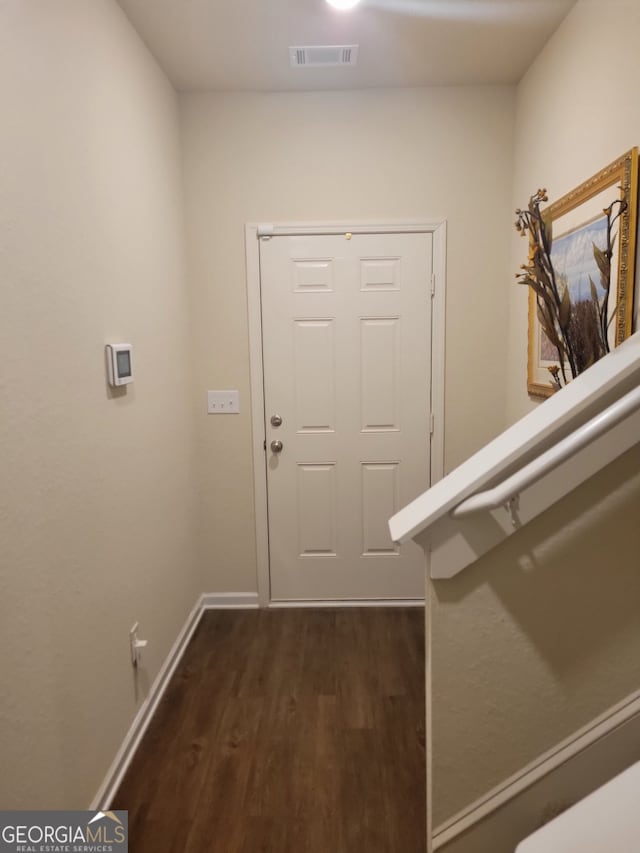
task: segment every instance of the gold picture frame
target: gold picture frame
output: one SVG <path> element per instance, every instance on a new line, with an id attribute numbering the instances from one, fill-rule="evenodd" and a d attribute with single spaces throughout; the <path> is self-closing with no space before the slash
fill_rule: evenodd
<path id="1" fill-rule="evenodd" d="M 554 268 L 566 263 L 569 288 L 582 288 L 588 279 L 588 266 L 595 263 L 592 249 L 602 232 L 602 223 L 607 221 L 602 211 L 617 199 L 625 199 L 628 203 L 616 224 L 617 237 L 611 265 L 612 277 L 609 293 L 611 322 L 609 336 L 611 346 L 616 346 L 632 333 L 638 194 L 638 148 L 634 147 L 597 174 L 546 208 L 551 214 L 554 237 L 551 257 Z M 535 291 L 529 286 L 528 335 L 528 364 L 527 391 L 532 396 L 549 397 L 557 390 L 549 370 L 559 363 L 552 346 L 542 331 L 538 317 Z M 576 280 L 572 281 L 569 271 L 577 270 Z"/>

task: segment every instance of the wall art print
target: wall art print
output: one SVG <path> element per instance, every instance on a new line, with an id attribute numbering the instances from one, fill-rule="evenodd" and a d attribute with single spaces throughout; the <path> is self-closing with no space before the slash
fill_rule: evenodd
<path id="1" fill-rule="evenodd" d="M 529 238 L 529 257 L 518 276 L 520 283 L 529 285 L 528 391 L 531 395 L 548 397 L 629 336 L 632 326 L 638 192 L 638 149 L 634 148 L 550 206 L 541 207 L 548 199 L 546 190 L 540 190 L 530 198 L 528 210 L 517 210 L 516 229 Z"/>

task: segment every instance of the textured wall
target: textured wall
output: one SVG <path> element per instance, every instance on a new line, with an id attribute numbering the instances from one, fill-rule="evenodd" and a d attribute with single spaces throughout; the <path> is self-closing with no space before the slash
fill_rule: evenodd
<path id="1" fill-rule="evenodd" d="M 639 572 L 640 451 L 636 448 L 451 583 L 433 584 L 435 807 L 436 823 L 456 812 L 640 686 L 640 576 Z M 580 0 L 518 86 L 513 208 L 524 205 L 535 188 L 546 186 L 552 198 L 561 196 L 640 141 L 640 112 L 634 104 L 630 83 L 640 72 L 640 8 L 634 0 Z M 527 293 L 512 278 L 526 252 L 526 244 L 514 233 L 509 289 L 508 423 L 514 422 L 533 406 L 526 393 Z"/>
<path id="2" fill-rule="evenodd" d="M 0 84 L 2 111 L 0 142 L 0 354 L 0 767 L 0 807 L 87 807 L 202 585 L 196 580 L 193 538 L 193 442 L 189 392 L 188 327 L 183 253 L 179 143 L 176 95 L 112 0 L 5 0 L 0 5 Z M 134 343 L 135 383 L 123 394 L 113 397 L 105 387 L 104 342 L 116 339 Z M 150 643 L 141 672 L 135 677 L 129 660 L 128 629 L 137 618 Z"/>
<path id="3" fill-rule="evenodd" d="M 632 84 L 640 72 L 640 54 L 637 48 L 640 31 L 640 5 L 634 0 L 580 0 L 523 79 L 518 89 L 516 126 L 513 210 L 526 205 L 531 194 L 539 187 L 547 187 L 550 200 L 558 199 L 640 142 L 640 113 L 633 95 Z M 508 423 L 514 422 L 535 404 L 526 394 L 527 356 L 527 289 L 515 284 L 515 274 L 526 257 L 527 244 L 513 229 L 510 296 L 507 404 Z M 636 318 L 640 304 L 636 299 Z"/>
<path id="4" fill-rule="evenodd" d="M 504 326 L 506 319 L 504 283 L 508 268 L 513 108 L 513 88 L 480 87 L 268 95 L 193 95 L 181 97 L 182 108 L 190 272 L 194 298 L 195 385 L 202 498 L 201 526 L 207 589 L 244 591 L 256 589 L 251 436 L 244 232 L 245 222 L 448 219 L 446 462 L 451 468 L 500 431 L 504 424 Z M 206 418 L 206 388 L 240 388 L 243 411 L 239 418 Z"/>
<path id="5" fill-rule="evenodd" d="M 640 574 L 637 567 L 640 550 L 640 449 L 639 445 L 454 579 L 432 583 L 432 620 L 434 763 L 434 817 L 436 825 L 470 803 L 635 690 L 640 686 Z"/>

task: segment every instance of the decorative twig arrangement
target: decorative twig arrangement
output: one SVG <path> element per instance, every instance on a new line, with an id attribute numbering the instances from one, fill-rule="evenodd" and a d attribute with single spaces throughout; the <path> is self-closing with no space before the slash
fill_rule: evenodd
<path id="1" fill-rule="evenodd" d="M 528 233 L 529 241 L 528 263 L 521 266 L 522 271 L 516 275 L 519 282 L 532 288 L 535 294 L 538 318 L 543 332 L 557 351 L 559 364 L 548 368 L 554 384 L 558 388 L 567 383 L 569 369 L 571 378 L 575 377 L 609 351 L 608 331 L 617 307 L 609 312 L 609 294 L 611 283 L 611 269 L 616 237 L 614 227 L 627 208 L 625 196 L 616 200 L 602 212 L 606 217 L 606 246 L 603 250 L 593 243 L 593 254 L 600 273 L 600 285 L 604 295 L 599 298 L 597 286 L 589 276 L 591 299 L 572 302 L 567 277 L 555 271 L 551 258 L 553 239 L 553 221 L 550 207 L 540 210 L 540 205 L 548 201 L 546 189 L 540 189 L 530 198 L 527 210 L 517 210 L 516 230 L 523 236 Z"/>

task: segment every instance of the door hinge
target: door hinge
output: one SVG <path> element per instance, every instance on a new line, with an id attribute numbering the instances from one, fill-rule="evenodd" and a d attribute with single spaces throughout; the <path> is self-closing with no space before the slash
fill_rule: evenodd
<path id="1" fill-rule="evenodd" d="M 430 292 L 432 297 L 435 295 L 436 287 L 436 277 L 435 273 L 432 273 L 431 278 L 431 288 Z"/>
<path id="2" fill-rule="evenodd" d="M 263 442 L 263 450 L 266 451 L 267 446 L 266 439 Z"/>
<path id="3" fill-rule="evenodd" d="M 430 435 L 433 435 L 435 430 L 435 417 L 433 413 L 430 414 L 429 423 L 429 427 Z"/>

